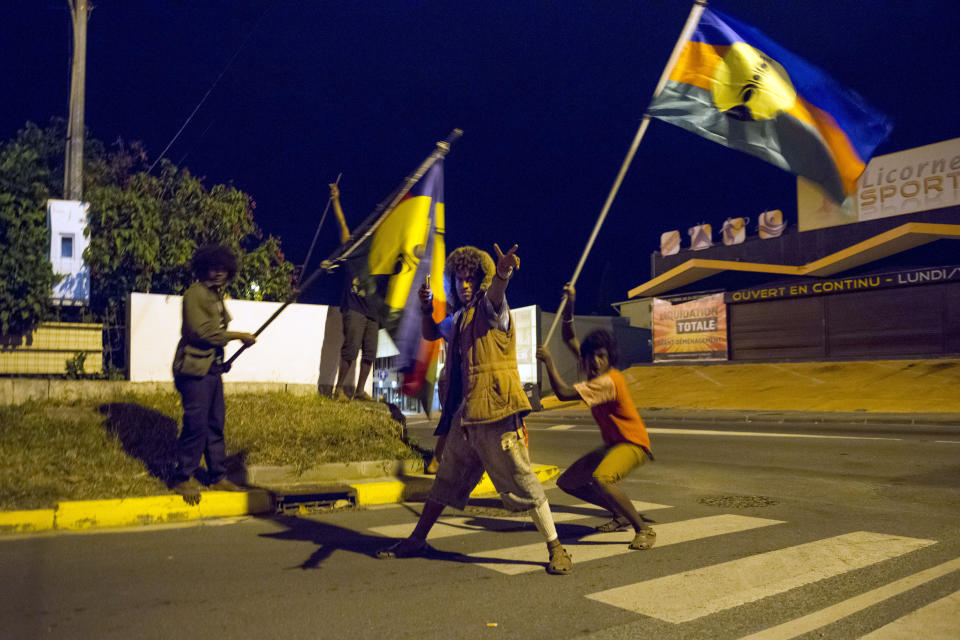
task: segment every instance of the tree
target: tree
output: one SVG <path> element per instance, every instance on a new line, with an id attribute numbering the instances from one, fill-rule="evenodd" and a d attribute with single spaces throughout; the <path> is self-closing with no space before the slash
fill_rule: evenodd
<path id="1" fill-rule="evenodd" d="M 271 236 L 265 239 L 253 218 L 255 203 L 249 195 L 231 186 L 217 185 L 208 190 L 197 177 L 165 160 L 161 162 L 158 177 L 136 169 L 147 157 L 135 146 L 132 151 L 120 149 L 108 157 L 109 166 L 100 168 L 101 175 L 113 176 L 105 183 L 86 186 L 91 211 L 89 227 L 90 242 L 83 256 L 91 271 L 92 306 L 101 311 L 122 306 L 127 294 L 132 291 L 181 294 L 192 282 L 189 261 L 197 247 L 210 243 L 225 244 L 237 254 L 240 267 L 236 279 L 230 284 L 229 293 L 238 298 L 264 300 L 284 300 L 290 295 L 293 265 L 284 260 L 279 240 Z"/>
<path id="2" fill-rule="evenodd" d="M 127 145 L 120 141 L 108 148 L 87 134 L 85 147 L 84 194 L 89 205 L 88 244 L 83 257 L 91 272 L 91 311 L 100 319 L 121 317 L 129 292 L 182 293 L 192 280 L 188 262 L 199 245 L 216 242 L 231 247 L 239 258 L 239 271 L 228 292 L 234 297 L 261 300 L 283 300 L 290 297 L 293 265 L 285 261 L 278 238 L 265 237 L 253 218 L 255 203 L 249 195 L 227 184 L 208 188 L 188 170 L 162 160 L 158 174 L 149 174 L 147 154 L 139 143 Z M 5 334 L 8 327 L 32 329 L 49 312 L 52 287 L 55 282 L 50 263 L 45 215 L 45 199 L 62 191 L 65 126 L 61 119 L 42 129 L 29 122 L 15 140 L 0 146 L 0 235 L 0 316 Z"/>
<path id="3" fill-rule="evenodd" d="M 49 256 L 50 247 L 46 221 L 46 201 L 49 196 L 50 173 L 42 158 L 41 150 L 31 144 L 31 138 L 35 137 L 36 127 L 29 126 L 14 140 L 0 146 L 0 249 L 0 335 L 21 335 L 31 333 L 50 311 L 52 288 L 57 281 Z"/>

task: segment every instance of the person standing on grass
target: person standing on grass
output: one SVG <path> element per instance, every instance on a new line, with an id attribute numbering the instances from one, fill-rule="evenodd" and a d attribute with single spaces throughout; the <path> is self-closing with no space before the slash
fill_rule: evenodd
<path id="1" fill-rule="evenodd" d="M 358 277 L 351 267 L 352 262 L 348 261 L 345 268 L 345 281 L 340 305 L 343 329 L 343 341 L 337 378 L 331 395 L 335 400 L 344 396 L 343 390 L 347 374 L 360 352 L 360 362 L 357 381 L 352 394 L 351 399 L 372 400 L 372 398 L 364 389 L 376 356 L 378 343 L 379 321 L 367 298 L 370 279 Z M 339 224 L 341 244 L 346 244 L 351 236 L 339 199 L 339 189 L 336 183 L 329 184 L 334 211 Z"/>
<path id="2" fill-rule="evenodd" d="M 515 245 L 504 254 L 495 243 L 496 264 L 487 252 L 468 246 L 455 249 L 446 260 L 445 271 L 459 308 L 438 325 L 432 318 L 432 294 L 427 281 L 419 292 L 422 314 L 422 332 L 425 339 L 434 340 L 446 336 L 449 340 L 448 352 L 449 382 L 437 430 L 439 434 L 447 434 L 435 480 L 415 528 L 409 537 L 377 552 L 378 558 L 399 558 L 423 555 L 429 548 L 426 542 L 427 535 L 446 506 L 464 510 L 471 492 L 486 469 L 507 510 L 528 512 L 546 541 L 549 559 L 547 571 L 552 574 L 566 574 L 572 570 L 571 557 L 560 543 L 548 502 L 538 478 L 532 469 L 523 437 L 521 418 L 531 409 L 520 380 L 517 366 L 515 329 L 504 294 L 510 279 L 519 265 Z"/>
<path id="3" fill-rule="evenodd" d="M 562 339 L 578 358 L 588 380 L 569 386 L 560 376 L 550 351 L 544 346 L 538 347 L 536 357 L 544 363 L 551 386 L 559 400 L 581 400 L 589 406 L 601 432 L 604 445 L 577 459 L 557 480 L 557 486 L 570 495 L 610 511 L 613 519 L 598 526 L 597 532 L 613 532 L 632 526 L 636 535 L 628 547 L 638 550 L 650 549 L 656 542 L 656 532 L 647 525 L 619 484 L 624 477 L 653 457 L 648 432 L 628 392 L 622 373 L 614 367 L 618 358 L 618 344 L 612 332 L 602 329 L 590 332 L 581 343 L 576 336 L 574 328 L 574 311 L 575 289 L 569 284 L 563 289 L 567 298 L 563 318 Z"/>
<path id="4" fill-rule="evenodd" d="M 182 399 L 183 423 L 176 450 L 176 469 L 171 483 L 173 491 L 181 495 L 188 504 L 199 504 L 201 486 L 194 476 L 200 465 L 201 457 L 205 458 L 211 490 L 240 491 L 239 487 L 227 479 L 225 466 L 226 452 L 224 438 L 225 407 L 221 374 L 226 371 L 224 363 L 224 346 L 232 340 L 239 340 L 249 347 L 257 341 L 252 333 L 226 331 L 230 318 L 223 301 L 223 287 L 234 278 L 237 270 L 237 258 L 230 249 L 221 245 L 208 245 L 197 249 L 191 264 L 196 280 L 183 295 L 181 337 L 176 349 L 173 365 L 174 383 Z"/>

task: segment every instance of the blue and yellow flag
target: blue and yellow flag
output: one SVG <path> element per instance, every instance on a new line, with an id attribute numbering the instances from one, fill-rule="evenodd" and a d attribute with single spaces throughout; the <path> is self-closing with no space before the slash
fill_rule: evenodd
<path id="1" fill-rule="evenodd" d="M 398 349 L 397 369 L 404 374 L 402 390 L 408 395 L 420 397 L 429 412 L 436 379 L 440 345 L 438 341 L 428 342 L 422 339 L 418 290 L 430 274 L 434 297 L 434 318 L 438 322 L 446 316 L 446 301 L 442 285 L 445 259 L 443 185 L 443 159 L 438 159 L 398 204 L 380 223 L 372 234 L 350 259 L 352 270 L 364 284 L 367 301 L 377 313 L 381 327 L 387 331 Z"/>
<path id="2" fill-rule="evenodd" d="M 718 12 L 705 8 L 699 23 L 685 45 L 663 91 L 651 103 L 648 114 L 735 149 L 754 155 L 814 182 L 838 203 L 856 190 L 856 182 L 876 148 L 891 131 L 891 120 L 865 103 L 861 97 L 785 49 L 754 28 Z"/>

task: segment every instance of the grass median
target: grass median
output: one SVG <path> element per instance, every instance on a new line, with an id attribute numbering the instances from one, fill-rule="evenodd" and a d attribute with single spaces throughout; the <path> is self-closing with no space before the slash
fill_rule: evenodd
<path id="1" fill-rule="evenodd" d="M 165 494 L 174 466 L 174 454 L 181 415 L 179 396 L 173 392 L 144 395 L 122 395 L 110 401 L 92 400 L 31 402 L 15 406 L 0 406 L 0 510 L 49 508 L 59 500 L 82 500 Z M 258 465 L 291 466 L 299 472 L 321 463 L 422 458 L 424 451 L 413 442 L 404 442 L 400 424 L 391 418 L 389 408 L 383 403 L 334 401 L 317 395 L 302 396 L 280 392 L 226 395 L 226 437 L 228 469 Z"/>

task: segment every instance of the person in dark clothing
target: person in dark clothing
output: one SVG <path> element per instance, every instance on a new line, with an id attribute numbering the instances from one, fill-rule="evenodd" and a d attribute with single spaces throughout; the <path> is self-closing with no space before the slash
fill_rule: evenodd
<path id="1" fill-rule="evenodd" d="M 224 371 L 224 347 L 230 340 L 240 340 L 247 346 L 257 341 L 252 333 L 227 331 L 230 316 L 223 302 L 222 289 L 236 274 L 238 261 L 230 249 L 221 245 L 208 245 L 197 249 L 191 264 L 196 279 L 183 296 L 181 336 L 173 362 L 174 383 L 181 396 L 183 411 L 183 425 L 177 444 L 175 473 L 171 483 L 173 491 L 181 495 L 188 504 L 197 504 L 200 500 L 200 485 L 194 476 L 200 465 L 201 457 L 205 458 L 211 489 L 225 491 L 240 491 L 239 487 L 226 478 L 224 431 L 225 408 L 221 375 Z"/>
<path id="2" fill-rule="evenodd" d="M 332 393 L 333 398 L 343 397 L 346 376 L 356 359 L 359 351 L 361 357 L 357 381 L 352 395 L 352 399 L 373 400 L 364 389 L 376 356 L 378 343 L 379 321 L 367 298 L 367 287 L 368 283 L 357 277 L 348 261 L 346 265 L 345 281 L 340 306 L 343 325 L 343 341 L 337 378 Z M 345 244 L 351 237 L 340 202 L 338 185 L 334 183 L 329 185 L 334 211 L 339 223 L 341 244 Z"/>

